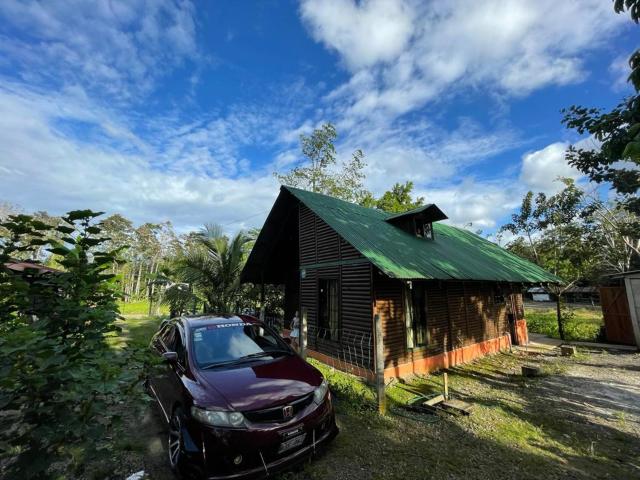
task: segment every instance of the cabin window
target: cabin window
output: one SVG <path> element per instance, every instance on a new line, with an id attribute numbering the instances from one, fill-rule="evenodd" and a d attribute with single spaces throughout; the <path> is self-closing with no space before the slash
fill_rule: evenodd
<path id="1" fill-rule="evenodd" d="M 426 293 L 424 285 L 416 284 L 410 282 L 407 286 L 405 298 L 406 320 L 406 343 L 408 349 L 427 345 L 429 340 L 428 338 L 427 319 Z"/>
<path id="2" fill-rule="evenodd" d="M 321 338 L 337 341 L 339 340 L 339 328 L 338 279 L 319 279 L 319 309 L 318 313 L 319 321 L 319 327 L 318 336 Z"/>
<path id="3" fill-rule="evenodd" d="M 416 235 L 423 238 L 433 240 L 434 236 L 432 222 L 416 222 Z"/>

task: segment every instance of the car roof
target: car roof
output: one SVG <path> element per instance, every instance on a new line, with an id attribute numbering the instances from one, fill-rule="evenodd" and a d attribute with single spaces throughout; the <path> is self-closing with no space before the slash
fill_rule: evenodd
<path id="1" fill-rule="evenodd" d="M 247 315 L 237 315 L 227 314 L 225 315 L 207 315 L 185 316 L 181 317 L 180 319 L 185 326 L 189 328 L 193 328 L 210 325 L 234 323 L 261 323 L 257 318 Z"/>

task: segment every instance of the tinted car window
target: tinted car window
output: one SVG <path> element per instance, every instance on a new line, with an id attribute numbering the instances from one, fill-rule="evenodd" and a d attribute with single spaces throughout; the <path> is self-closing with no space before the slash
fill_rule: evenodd
<path id="1" fill-rule="evenodd" d="M 210 325 L 194 329 L 192 334 L 193 346 L 193 351 L 196 363 L 200 366 L 211 365 L 236 361 L 250 356 L 274 354 L 290 353 L 285 344 L 278 339 L 274 333 L 260 325 L 247 323 L 229 323 L 225 324 Z"/>
<path id="2" fill-rule="evenodd" d="M 173 351 L 175 347 L 174 342 L 175 344 L 175 339 L 176 327 L 173 325 L 166 325 L 161 331 L 159 337 L 167 351 Z"/>
<path id="3" fill-rule="evenodd" d="M 174 350 L 178 356 L 178 361 L 184 365 L 186 362 L 186 352 L 184 338 L 184 334 L 182 328 L 177 327 L 179 328 L 175 328 L 174 346 Z"/>

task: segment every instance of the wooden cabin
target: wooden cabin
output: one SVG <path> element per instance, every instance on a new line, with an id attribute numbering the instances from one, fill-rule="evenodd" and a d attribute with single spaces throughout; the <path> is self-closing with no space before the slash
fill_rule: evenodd
<path id="1" fill-rule="evenodd" d="M 521 291 L 528 286 L 560 282 L 558 278 L 535 265 L 466 230 L 440 223 L 448 217 L 434 204 L 396 215 L 363 207 L 328 196 L 283 186 L 254 246 L 242 274 L 242 282 L 285 285 L 285 323 L 298 311 L 307 321 L 308 355 L 342 369 L 364 376 L 374 372 L 374 320 L 381 320 L 385 377 L 401 377 L 451 366 L 528 340 Z"/>

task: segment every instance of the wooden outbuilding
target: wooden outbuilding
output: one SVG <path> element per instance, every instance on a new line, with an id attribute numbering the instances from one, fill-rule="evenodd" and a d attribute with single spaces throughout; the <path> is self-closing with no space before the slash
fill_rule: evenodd
<path id="1" fill-rule="evenodd" d="M 297 310 L 306 320 L 309 355 L 342 369 L 361 375 L 374 372 L 376 363 L 373 346 L 376 340 L 382 342 L 384 373 L 386 378 L 422 373 L 465 362 L 528 340 L 522 297 L 523 287 L 560 282 L 558 278 L 535 265 L 466 230 L 440 223 L 448 217 L 435 205 L 430 204 L 402 214 L 393 215 L 320 194 L 283 186 L 254 246 L 242 274 L 242 281 L 285 285 L 285 322 L 289 322 Z M 382 338 L 375 339 L 375 321 L 380 323 Z"/>

